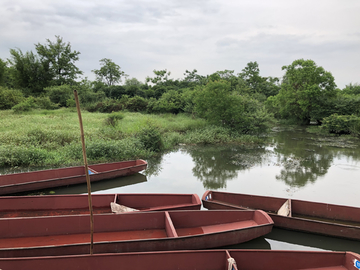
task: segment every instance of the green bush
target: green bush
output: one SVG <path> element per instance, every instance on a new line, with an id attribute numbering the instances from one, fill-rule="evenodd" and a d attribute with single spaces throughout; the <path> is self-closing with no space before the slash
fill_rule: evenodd
<path id="1" fill-rule="evenodd" d="M 159 152 L 164 148 L 164 144 L 160 133 L 156 127 L 152 126 L 147 126 L 149 127 L 144 127 L 138 134 L 137 136 L 145 148 L 146 149 L 155 152 Z"/>
<path id="2" fill-rule="evenodd" d="M 67 107 L 68 100 L 70 99 L 74 99 L 74 96 L 73 91 L 70 85 L 62 85 L 60 86 L 55 86 L 49 87 L 44 89 L 52 102 L 56 104 L 58 104 L 62 107 Z"/>
<path id="3" fill-rule="evenodd" d="M 17 104 L 21 102 L 25 99 L 22 92 L 20 90 L 14 89 L 10 89 L 3 87 L 0 86 L 0 110 L 5 110 L 10 109 Z"/>
<path id="4" fill-rule="evenodd" d="M 124 114 L 117 112 L 114 112 L 110 113 L 108 117 L 105 120 L 105 124 L 110 126 L 115 127 L 117 125 L 118 121 L 124 118 Z"/>
<path id="5" fill-rule="evenodd" d="M 29 111 L 35 108 L 37 108 L 37 104 L 36 103 L 35 98 L 30 96 L 23 101 L 16 105 L 12 107 L 12 109 L 15 113 L 19 113 Z"/>
<path id="6" fill-rule="evenodd" d="M 8 146 L 0 146 L 0 166 L 20 166 L 37 165 L 41 165 L 45 163 L 45 161 L 49 156 L 48 151 L 34 147 L 30 147 L 26 148 L 19 146 L 6 145 Z"/>
<path id="7" fill-rule="evenodd" d="M 353 115 L 342 115 L 334 114 L 330 116 L 323 119 L 322 129 L 326 129 L 329 133 L 342 134 L 351 134 L 359 136 L 360 134 L 360 117 Z"/>
<path id="8" fill-rule="evenodd" d="M 89 112 L 97 112 L 108 113 L 120 111 L 124 109 L 124 106 L 122 102 L 117 100 L 114 100 L 109 99 L 90 105 L 86 106 L 86 107 Z"/>
<path id="9" fill-rule="evenodd" d="M 126 103 L 125 104 L 125 108 L 130 111 L 135 112 L 137 112 L 146 111 L 148 103 L 148 101 L 144 98 L 139 96 L 135 96 L 133 97 L 128 99 Z"/>
<path id="10" fill-rule="evenodd" d="M 40 109 L 51 110 L 58 109 L 59 107 L 58 105 L 52 102 L 48 96 L 43 96 L 45 97 L 39 97 L 35 99 L 37 105 Z"/>

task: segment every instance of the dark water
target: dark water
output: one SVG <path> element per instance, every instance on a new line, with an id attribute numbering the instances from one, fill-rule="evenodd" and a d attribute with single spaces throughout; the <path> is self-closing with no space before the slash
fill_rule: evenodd
<path id="1" fill-rule="evenodd" d="M 183 146 L 178 150 L 153 160 L 148 160 L 149 164 L 148 168 L 145 172 L 131 176 L 92 184 L 92 193 L 197 193 L 200 197 L 208 189 L 269 196 L 307 200 L 360 207 L 360 152 L 359 141 L 345 140 L 341 138 L 324 138 L 306 132 L 301 128 L 293 130 L 277 130 L 265 146 L 252 148 L 235 146 Z M 360 242 L 278 229 L 274 228 L 271 233 L 266 236 L 240 245 L 232 246 L 234 248 L 249 248 L 299 250 L 345 250 L 360 253 Z M 57 194 L 74 193 L 87 193 L 86 185 L 54 189 L 51 192 Z"/>

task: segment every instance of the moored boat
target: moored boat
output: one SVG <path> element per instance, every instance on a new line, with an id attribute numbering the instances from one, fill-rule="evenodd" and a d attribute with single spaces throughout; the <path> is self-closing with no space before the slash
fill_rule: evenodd
<path id="1" fill-rule="evenodd" d="M 101 214 L 134 211 L 154 211 L 177 210 L 200 210 L 201 204 L 200 197 L 196 194 L 167 194 L 145 193 L 143 194 L 126 193 L 122 194 L 92 194 L 93 214 Z M 0 197 L 0 218 L 11 218 L 26 217 L 45 216 L 74 215 L 89 214 L 88 195 L 56 195 L 34 196 L 8 196 Z"/>
<path id="2" fill-rule="evenodd" d="M 119 215 L 108 214 L 94 215 L 94 253 L 132 252 L 170 250 L 214 248 L 242 243 L 264 235 L 271 231 L 273 224 L 272 220 L 265 212 L 258 210 L 254 211 L 222 210 L 217 211 L 189 210 L 178 211 L 138 212 Z M 21 257 L 86 254 L 90 253 L 90 232 L 88 215 L 76 215 L 72 216 L 64 216 L 24 218 L 0 219 L 0 257 Z"/>
<path id="3" fill-rule="evenodd" d="M 65 269 L 70 270 L 80 269 L 95 270 L 101 269 L 112 270 L 124 269 L 141 270 L 145 269 L 154 270 L 183 270 L 187 269 L 206 270 L 225 270 L 230 269 L 235 270 L 239 269 L 256 270 L 260 270 L 264 269 L 271 270 L 312 270 L 316 269 L 327 270 L 355 270 L 360 269 L 360 257 L 357 253 L 347 252 L 309 251 L 288 251 L 266 250 L 197 250 L 195 251 L 176 251 L 154 252 L 127 253 L 117 254 L 104 254 L 46 257 L 14 258 L 0 258 L 0 267 L 5 270 L 16 270 L 20 269 L 35 270 L 61 270 Z"/>
<path id="4" fill-rule="evenodd" d="M 206 191 L 202 197 L 203 206 L 208 209 L 237 209 L 241 210 L 252 209 L 260 209 L 268 213 L 273 220 L 275 227 L 325 235 L 330 236 L 351 239 L 360 240 L 360 208 L 324 203 L 272 197 L 213 191 Z"/>
<path id="5" fill-rule="evenodd" d="M 0 195 L 12 194 L 17 193 L 38 190 L 55 187 L 86 183 L 85 166 L 78 166 L 76 167 L 60 168 L 54 169 L 17 173 L 12 174 L 0 175 Z M 91 182 L 99 181 L 133 174 L 146 169 L 147 165 L 146 161 L 140 159 L 138 160 L 127 161 L 90 165 L 88 165 Z"/>

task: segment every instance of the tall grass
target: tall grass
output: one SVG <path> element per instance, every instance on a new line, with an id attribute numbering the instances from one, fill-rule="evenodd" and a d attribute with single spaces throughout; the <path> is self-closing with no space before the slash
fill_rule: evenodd
<path id="1" fill-rule="evenodd" d="M 249 136 L 245 138 L 228 129 L 209 125 L 204 119 L 196 119 L 184 114 L 175 115 L 169 114 L 155 115 L 124 112 L 121 117 L 117 117 L 117 125 L 109 124 L 108 120 L 111 114 L 103 113 L 91 113 L 83 110 L 82 115 L 89 164 L 93 163 L 124 160 L 140 158 L 145 159 L 155 155 L 164 150 L 170 150 L 180 144 L 210 144 L 235 142 L 240 143 L 255 143 L 256 137 Z M 58 110 L 37 110 L 16 114 L 10 110 L 0 111 L 0 166 L 24 166 L 41 165 L 64 166 L 82 163 L 82 157 L 78 117 L 75 109 L 60 109 Z"/>

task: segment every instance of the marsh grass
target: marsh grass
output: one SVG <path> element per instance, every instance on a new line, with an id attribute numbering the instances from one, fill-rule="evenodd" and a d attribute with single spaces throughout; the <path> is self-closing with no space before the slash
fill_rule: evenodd
<path id="1" fill-rule="evenodd" d="M 183 114 L 174 115 L 170 114 L 159 115 L 123 112 L 121 117 L 117 117 L 117 125 L 105 124 L 111 114 L 105 113 L 92 113 L 82 110 L 82 115 L 87 151 L 87 155 L 89 163 L 107 162 L 140 158 L 146 159 L 157 154 L 162 151 L 172 150 L 176 146 L 180 144 L 205 144 L 228 143 L 234 142 L 239 143 L 255 143 L 256 137 L 245 137 L 225 128 L 209 125 L 204 119 L 195 119 L 190 116 Z M 35 110 L 18 114 L 10 110 L 0 111 L 0 166 L 36 166 L 41 165 L 62 166 L 82 164 L 82 157 L 79 122 L 75 108 L 56 110 Z"/>

